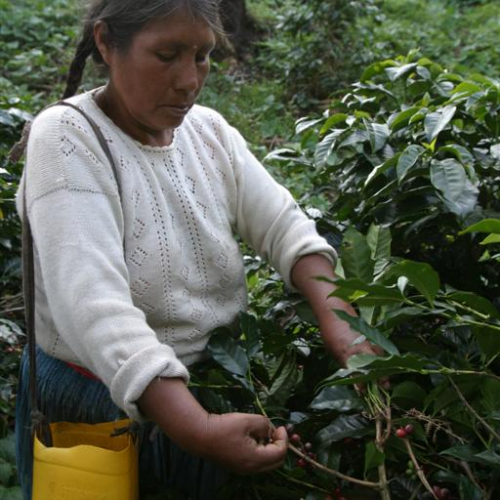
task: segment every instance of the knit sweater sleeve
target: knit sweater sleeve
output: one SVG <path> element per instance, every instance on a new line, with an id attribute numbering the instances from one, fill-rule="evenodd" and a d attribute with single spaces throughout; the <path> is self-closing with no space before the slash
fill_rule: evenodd
<path id="1" fill-rule="evenodd" d="M 109 163 L 93 132 L 83 118 L 73 110 L 56 106 L 42 113 L 33 124 L 28 145 L 26 181 L 28 213 L 32 230 L 41 280 L 37 286 L 43 286 L 47 301 L 49 312 L 58 334 L 71 349 L 84 367 L 90 369 L 109 387 L 113 401 L 135 420 L 143 420 L 135 402 L 155 376 L 188 378 L 187 369 L 176 357 L 171 348 L 159 342 L 153 330 L 148 326 L 144 313 L 133 305 L 129 285 L 129 278 L 123 250 L 123 217 L 116 183 Z"/>
<path id="2" fill-rule="evenodd" d="M 295 290 L 291 280 L 291 272 L 294 265 L 300 257 L 310 254 L 319 253 L 325 256 L 334 266 L 337 258 L 335 250 L 317 232 L 315 223 L 304 214 L 287 189 L 276 182 L 249 150 L 244 139 L 235 129 L 231 128 L 231 140 L 233 148 L 233 163 L 236 175 L 237 191 L 237 226 L 239 234 L 264 258 L 269 260 L 291 289 Z"/>

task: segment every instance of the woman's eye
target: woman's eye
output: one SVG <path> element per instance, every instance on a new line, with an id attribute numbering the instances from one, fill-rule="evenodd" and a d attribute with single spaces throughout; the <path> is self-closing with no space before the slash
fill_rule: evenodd
<path id="1" fill-rule="evenodd" d="M 176 55 L 174 54 L 172 54 L 158 53 L 157 56 L 162 62 L 171 62 L 175 59 Z"/>
<path id="2" fill-rule="evenodd" d="M 209 59 L 209 53 L 205 53 L 207 54 L 198 54 L 196 57 L 196 62 L 199 63 L 204 63 L 208 61 Z"/>

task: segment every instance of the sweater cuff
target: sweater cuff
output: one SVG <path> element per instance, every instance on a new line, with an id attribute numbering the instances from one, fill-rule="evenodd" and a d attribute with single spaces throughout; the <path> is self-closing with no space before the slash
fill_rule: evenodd
<path id="1" fill-rule="evenodd" d="M 176 357 L 172 347 L 160 344 L 148 347 L 130 357 L 118 371 L 112 381 L 110 391 L 112 400 L 118 407 L 122 408 L 129 417 L 138 422 L 143 422 L 148 420 L 140 411 L 136 403 L 150 383 L 157 377 L 174 378 L 181 378 L 187 383 L 189 379 L 189 374 L 187 369 Z"/>
<path id="2" fill-rule="evenodd" d="M 311 248 L 311 247 L 304 249 L 296 254 L 290 265 L 289 270 L 283 277 L 284 282 L 289 289 L 294 292 L 301 292 L 293 285 L 292 278 L 292 272 L 295 265 L 301 258 L 307 255 L 317 254 L 322 256 L 326 258 L 331 264 L 333 269 L 335 269 L 337 262 L 338 258 L 337 253 L 334 248 L 327 245 L 318 246 L 315 248 Z"/>

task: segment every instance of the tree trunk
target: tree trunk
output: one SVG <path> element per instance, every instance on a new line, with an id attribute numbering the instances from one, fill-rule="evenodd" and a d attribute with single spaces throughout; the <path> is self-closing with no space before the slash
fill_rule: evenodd
<path id="1" fill-rule="evenodd" d="M 255 20 L 248 14 L 246 6 L 246 0 L 221 0 L 220 5 L 220 11 L 221 19 L 228 41 L 232 48 L 233 53 L 239 58 L 241 58 L 245 49 L 248 49 L 249 43 L 258 36 Z M 228 50 L 223 47 L 218 49 L 218 54 L 220 58 L 228 55 Z"/>

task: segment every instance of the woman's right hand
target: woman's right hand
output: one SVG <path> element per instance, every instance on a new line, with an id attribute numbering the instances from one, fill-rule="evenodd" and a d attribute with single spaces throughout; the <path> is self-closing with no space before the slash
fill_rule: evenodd
<path id="1" fill-rule="evenodd" d="M 231 413 L 220 415 L 211 414 L 202 408 L 181 379 L 159 378 L 150 383 L 138 401 L 139 408 L 148 417 L 155 421 L 170 438 L 187 451 L 195 455 L 203 457 L 218 463 L 225 468 L 241 474 L 251 474 L 271 470 L 282 465 L 287 452 L 288 438 L 284 427 L 275 429 L 267 418 L 259 415 L 239 413 Z"/>
<path id="2" fill-rule="evenodd" d="M 220 415 L 208 414 L 206 434 L 205 447 L 201 454 L 228 469 L 241 474 L 250 474 L 268 471 L 283 465 L 287 451 L 288 443 L 287 431 L 284 427 L 274 428 L 267 418 L 259 415 L 239 413 L 229 413 Z"/>

